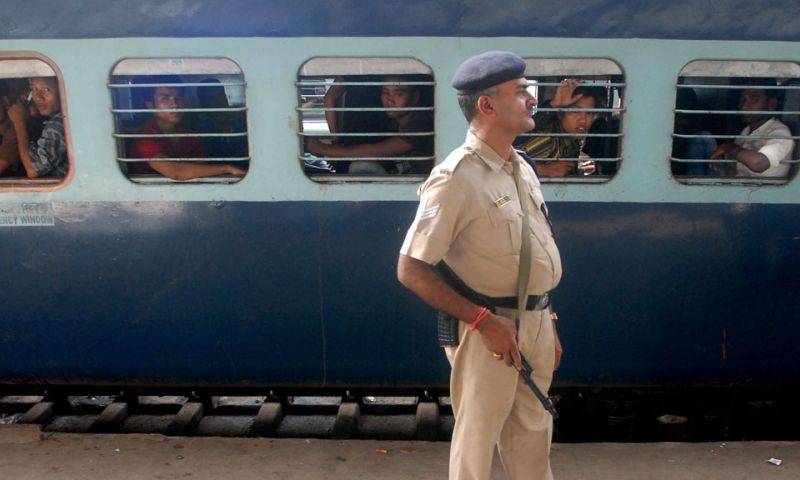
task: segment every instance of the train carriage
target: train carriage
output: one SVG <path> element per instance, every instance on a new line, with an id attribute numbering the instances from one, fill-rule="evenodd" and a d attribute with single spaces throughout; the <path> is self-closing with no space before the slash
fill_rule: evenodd
<path id="1" fill-rule="evenodd" d="M 439 162 L 463 140 L 466 126 L 449 83 L 460 61 L 484 50 L 514 50 L 526 59 L 531 85 L 543 98 L 559 78 L 576 77 L 606 88 L 609 103 L 595 112 L 617 122 L 615 128 L 592 135 L 615 144 L 597 163 L 614 164 L 614 173 L 547 179 L 544 184 L 566 273 L 554 297 L 565 354 L 555 387 L 796 387 L 800 366 L 793 347 L 800 337 L 800 184 L 796 177 L 797 149 L 780 179 L 690 175 L 676 168 L 675 142 L 688 137 L 675 129 L 676 115 L 705 115 L 714 124 L 706 138 L 736 138 L 737 113 L 727 100 L 741 78 L 776 78 L 784 99 L 780 114 L 797 143 L 800 114 L 800 14 L 794 1 L 680 1 L 658 6 L 634 2 L 473 2 L 452 1 L 368 2 L 194 2 L 177 0 L 169 2 L 2 3 L 8 16 L 0 36 L 0 79 L 57 77 L 68 142 L 69 172 L 65 178 L 26 179 L 22 174 L 0 176 L 0 236 L 3 271 L 0 280 L 0 388 L 10 391 L 68 388 L 102 388 L 398 392 L 446 392 L 449 367 L 435 340 L 435 313 L 396 282 L 395 265 L 402 238 L 415 213 L 420 173 L 355 174 L 315 169 L 312 160 L 335 161 L 307 154 L 306 138 L 331 136 L 323 114 L 365 115 L 369 107 L 322 107 L 319 98 L 333 86 L 380 87 L 389 73 L 430 90 L 427 104 L 419 107 L 433 116 L 432 152 L 404 160 Z M 225 156 L 175 159 L 240 164 L 247 173 L 181 181 L 129 170 L 142 117 L 155 113 L 137 94 L 159 85 L 178 86 L 186 91 L 185 117 L 216 111 L 243 119 L 238 130 L 194 136 L 244 139 L 245 149 Z M 201 107 L 199 102 L 207 77 L 226 90 L 228 107 Z M 676 103 L 680 90 L 692 88 L 701 102 L 690 109 Z M 348 134 L 362 139 L 391 133 L 358 131 Z M 165 75 L 178 76 L 180 84 L 164 82 Z"/>

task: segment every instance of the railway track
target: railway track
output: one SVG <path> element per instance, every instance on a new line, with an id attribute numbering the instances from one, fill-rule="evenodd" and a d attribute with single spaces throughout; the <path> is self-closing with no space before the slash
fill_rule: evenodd
<path id="1" fill-rule="evenodd" d="M 59 390 L 58 394 L 0 396 L 0 423 L 39 424 L 43 432 L 102 433 L 156 433 L 171 436 L 205 436 L 449 441 L 454 422 L 449 397 L 428 395 L 406 396 L 374 396 L 345 394 L 333 396 L 296 396 L 271 393 L 266 396 L 214 396 L 186 392 L 182 395 L 141 395 L 122 392 L 116 395 L 69 395 Z M 633 389 L 570 389 L 557 390 L 561 401 L 557 406 L 561 416 L 555 423 L 554 440 L 558 442 L 587 442 L 610 441 L 635 442 L 671 441 L 800 440 L 800 411 L 796 408 L 800 395 L 797 389 Z"/>
<path id="2" fill-rule="evenodd" d="M 7 423 L 40 424 L 43 431 L 84 433 L 157 433 L 173 436 L 204 436 L 329 438 L 340 439 L 363 438 L 425 440 L 433 441 L 450 439 L 453 421 L 448 398 L 392 397 L 311 397 L 139 396 L 123 395 L 113 396 L 0 396 L 0 421 Z"/>

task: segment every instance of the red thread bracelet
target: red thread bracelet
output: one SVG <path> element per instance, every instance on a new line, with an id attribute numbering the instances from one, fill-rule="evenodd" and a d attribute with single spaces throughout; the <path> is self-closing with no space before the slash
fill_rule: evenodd
<path id="1" fill-rule="evenodd" d="M 470 331 L 474 331 L 477 327 L 479 323 L 483 320 L 490 314 L 490 310 L 486 307 L 482 307 L 482 308 L 479 312 L 471 322 L 469 328 Z"/>

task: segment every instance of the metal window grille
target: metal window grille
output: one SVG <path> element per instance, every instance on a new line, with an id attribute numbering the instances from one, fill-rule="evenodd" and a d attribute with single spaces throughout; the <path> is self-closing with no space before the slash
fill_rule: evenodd
<path id="1" fill-rule="evenodd" d="M 695 61 L 684 67 L 676 84 L 675 120 L 672 134 L 673 146 L 669 160 L 674 178 L 684 184 L 751 185 L 781 185 L 790 180 L 797 171 L 800 155 L 797 146 L 800 134 L 800 64 L 790 62 L 740 61 Z M 794 142 L 790 157 L 779 160 L 777 168 L 771 167 L 765 174 L 752 173 L 747 169 L 738 167 L 735 159 L 715 155 L 716 148 L 726 142 L 758 144 L 777 140 Z M 766 90 L 777 97 L 777 108 L 773 110 L 739 110 L 738 100 L 742 91 L 748 89 Z M 766 119 L 774 118 L 786 126 L 789 133 L 743 135 L 744 116 L 761 115 Z"/>
<path id="2" fill-rule="evenodd" d="M 155 184 L 237 183 L 244 175 L 218 175 L 178 181 L 170 179 L 142 165 L 158 162 L 193 162 L 205 164 L 232 164 L 246 171 L 250 164 L 245 96 L 246 83 L 240 69 L 231 60 L 218 58 L 196 59 L 127 59 L 116 65 L 108 85 L 112 96 L 112 108 L 115 130 L 113 136 L 116 142 L 118 155 L 116 159 L 123 173 L 134 183 Z M 168 139 L 196 139 L 202 143 L 205 154 L 200 156 L 180 156 L 149 158 L 140 158 L 134 154 L 136 142 L 147 139 L 163 140 Z M 174 108 L 148 108 L 148 94 L 157 87 L 167 87 L 181 89 L 185 105 Z M 147 133 L 143 129 L 158 112 L 176 112 L 182 114 L 179 132 L 168 133 Z M 201 106 L 202 89 L 223 89 L 228 107 L 213 107 Z"/>
<path id="3" fill-rule="evenodd" d="M 613 177 L 621 164 L 622 120 L 625 109 L 621 104 L 626 83 L 615 80 L 621 76 L 621 72 L 614 71 L 614 75 L 602 75 L 592 76 L 571 74 L 580 73 L 586 70 L 572 71 L 565 69 L 560 76 L 557 72 L 548 71 L 552 77 L 528 77 L 530 88 L 535 88 L 540 95 L 534 118 L 538 120 L 536 130 L 520 135 L 516 142 L 517 147 L 524 148 L 540 138 L 547 142 L 553 139 L 574 139 L 579 142 L 578 155 L 567 156 L 551 151 L 545 156 L 530 156 L 539 165 L 546 165 L 555 162 L 575 162 L 575 169 L 563 176 L 548 176 L 540 167 L 540 180 L 544 183 L 603 183 Z M 594 108 L 559 107 L 540 107 L 547 104 L 562 83 L 554 78 L 569 78 L 579 80 L 582 87 L 593 87 L 605 92 L 605 105 Z M 554 122 L 558 122 L 561 115 L 570 112 L 589 112 L 595 116 L 587 132 L 579 135 L 552 128 Z M 547 124 L 540 126 L 541 116 L 546 113 L 552 115 Z M 585 151 L 590 144 L 600 155 L 590 155 Z M 587 59 L 587 63 L 581 63 L 583 68 L 595 64 Z M 604 126 L 597 122 L 602 117 Z"/>
<path id="4" fill-rule="evenodd" d="M 298 101 L 297 111 L 299 120 L 298 139 L 300 153 L 298 159 L 305 172 L 316 182 L 378 182 L 419 181 L 426 177 L 435 162 L 433 119 L 435 109 L 433 105 L 433 80 L 430 68 L 415 59 L 407 58 L 358 57 L 326 58 L 313 58 L 301 67 L 296 85 Z M 312 153 L 308 143 L 318 141 L 327 145 L 348 146 L 379 142 L 392 137 L 401 137 L 419 140 L 411 151 L 405 154 L 389 156 L 348 155 L 343 152 L 331 155 Z M 382 86 L 411 86 L 420 98 L 415 106 L 399 108 L 383 106 L 380 94 Z M 392 112 L 411 112 L 416 116 L 416 126 L 429 125 L 426 129 L 402 132 L 396 130 L 389 117 Z M 332 95 L 332 87 L 339 92 L 332 106 L 325 106 L 326 95 Z M 331 131 L 328 118 L 333 118 L 338 130 Z"/>

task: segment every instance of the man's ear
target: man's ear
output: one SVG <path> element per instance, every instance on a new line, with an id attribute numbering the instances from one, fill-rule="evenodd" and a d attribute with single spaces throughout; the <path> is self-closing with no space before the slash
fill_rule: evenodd
<path id="1" fill-rule="evenodd" d="M 485 115 L 490 115 L 494 113 L 494 109 L 491 97 L 486 95 L 478 97 L 477 106 L 477 110 Z"/>

